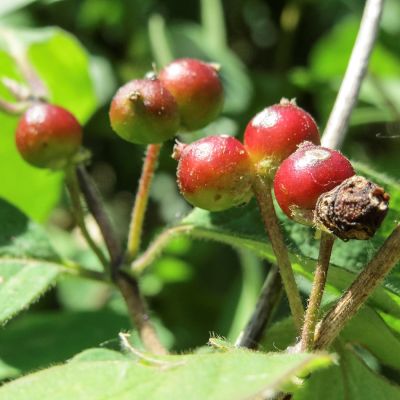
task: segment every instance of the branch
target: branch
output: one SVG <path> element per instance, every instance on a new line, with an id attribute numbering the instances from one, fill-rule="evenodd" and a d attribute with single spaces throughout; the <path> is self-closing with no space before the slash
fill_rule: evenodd
<path id="1" fill-rule="evenodd" d="M 264 332 L 266 327 L 271 319 L 274 311 L 282 295 L 283 289 L 278 267 L 274 265 L 269 272 L 262 289 L 254 311 L 244 330 L 240 334 L 235 344 L 236 347 L 244 347 L 253 349 L 256 348 Z"/>
<path id="2" fill-rule="evenodd" d="M 400 259 L 400 225 L 398 225 L 387 239 L 375 256 L 361 272 L 352 284 L 341 297 L 334 308 L 328 313 L 318 325 L 315 334 L 315 349 L 324 349 L 328 347 L 337 336 L 351 318 L 355 315 L 366 300 L 373 292 L 384 278 Z"/>
<path id="3" fill-rule="evenodd" d="M 349 123 L 351 113 L 356 103 L 362 82 L 366 74 L 369 60 L 376 39 L 383 7 L 384 0 L 367 0 L 356 41 L 353 48 L 348 66 L 333 108 L 326 126 L 324 134 L 322 138 L 322 145 L 334 149 L 340 148 L 345 136 Z"/>

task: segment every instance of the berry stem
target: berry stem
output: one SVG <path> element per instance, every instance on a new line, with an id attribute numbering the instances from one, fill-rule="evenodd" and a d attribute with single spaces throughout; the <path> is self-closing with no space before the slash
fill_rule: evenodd
<path id="1" fill-rule="evenodd" d="M 270 270 L 265 281 L 253 313 L 244 330 L 240 334 L 236 341 L 235 346 L 238 347 L 244 347 L 252 349 L 256 348 L 264 332 L 266 327 L 271 319 L 282 294 L 282 283 L 278 268 L 274 265 Z"/>
<path id="2" fill-rule="evenodd" d="M 284 238 L 281 231 L 273 202 L 272 193 L 272 182 L 269 178 L 264 179 L 256 174 L 253 184 L 253 190 L 258 203 L 259 207 L 266 231 L 268 235 L 275 254 L 281 277 L 286 293 L 296 328 L 300 333 L 303 322 L 304 311 L 299 291 L 295 280 L 294 275 L 289 258 L 287 248 L 284 242 Z"/>
<path id="3" fill-rule="evenodd" d="M 316 324 L 327 277 L 330 259 L 335 238 L 333 235 L 321 231 L 321 236 L 319 256 L 315 271 L 313 285 L 311 291 L 307 309 L 305 315 L 301 338 L 301 346 L 300 344 L 301 351 L 306 351 L 311 350 L 313 346 L 314 334 Z"/>
<path id="4" fill-rule="evenodd" d="M 84 166 L 78 166 L 76 170 L 79 185 L 87 204 L 88 208 L 94 217 L 98 225 L 103 237 L 110 256 L 113 272 L 119 265 L 121 261 L 121 247 L 114 230 L 111 222 L 106 212 L 99 192 L 96 186 L 89 175 Z"/>
<path id="5" fill-rule="evenodd" d="M 345 136 L 349 122 L 351 113 L 356 103 L 362 82 L 366 74 L 370 56 L 376 39 L 383 7 L 384 0 L 367 0 L 364 10 L 359 30 L 343 80 L 333 108 L 326 126 L 324 134 L 322 138 L 322 145 L 328 147 L 335 149 L 340 148 Z"/>
<path id="6" fill-rule="evenodd" d="M 151 144 L 147 146 L 146 155 L 144 161 L 138 189 L 135 200 L 134 206 L 132 211 L 129 232 L 127 250 L 127 258 L 129 262 L 134 259 L 139 251 L 143 225 L 144 217 L 148 203 L 149 193 L 156 166 L 161 148 L 161 144 Z"/>
<path id="7" fill-rule="evenodd" d="M 67 169 L 66 174 L 66 184 L 70 197 L 72 208 L 74 215 L 76 223 L 79 227 L 87 243 L 96 255 L 99 260 L 103 266 L 105 271 L 109 274 L 110 270 L 109 263 L 102 251 L 97 245 L 92 238 L 86 226 L 84 214 L 80 196 L 79 186 L 75 170 L 72 167 Z"/>
<path id="8" fill-rule="evenodd" d="M 341 297 L 336 304 L 326 315 L 323 319 L 317 326 L 314 338 L 315 345 L 314 349 L 324 349 L 328 347 L 338 335 L 350 319 L 355 315 L 366 300 L 373 292 L 384 278 L 400 259 L 400 225 L 398 225 L 384 243 L 374 257 L 360 273 L 351 285 Z"/>
<path id="9" fill-rule="evenodd" d="M 167 350 L 163 346 L 159 340 L 156 332 L 149 318 L 147 304 L 140 291 L 139 285 L 137 281 L 134 277 L 129 277 L 124 271 L 122 263 L 123 259 L 123 252 L 116 237 L 107 214 L 104 209 L 103 203 L 97 188 L 83 167 L 78 167 L 78 176 L 80 185 L 89 209 L 97 222 L 110 255 L 111 261 L 111 265 L 108 269 L 111 278 L 120 291 L 126 303 L 131 319 L 139 333 L 141 339 L 145 347 L 150 351 L 156 354 L 166 354 Z"/>

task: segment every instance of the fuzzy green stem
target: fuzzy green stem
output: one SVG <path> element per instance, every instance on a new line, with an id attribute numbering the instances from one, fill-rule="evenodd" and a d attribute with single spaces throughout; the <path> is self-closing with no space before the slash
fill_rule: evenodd
<path id="1" fill-rule="evenodd" d="M 70 167 L 66 172 L 66 183 L 68 191 L 70 196 L 72 208 L 74 215 L 76 223 L 79 227 L 87 243 L 96 255 L 99 260 L 103 266 L 106 273 L 110 274 L 110 268 L 109 263 L 102 251 L 97 245 L 92 238 L 86 226 L 80 195 L 79 185 L 75 171 L 73 167 Z"/>
<path id="2" fill-rule="evenodd" d="M 129 262 L 134 259 L 139 251 L 143 225 L 144 217 L 148 203 L 149 193 L 156 166 L 161 148 L 161 144 L 152 144 L 148 145 L 146 154 L 141 175 L 133 209 L 132 212 L 128 238 L 127 253 L 127 258 Z"/>
<path id="3" fill-rule="evenodd" d="M 312 349 L 313 345 L 315 327 L 316 325 L 322 298 L 326 282 L 330 259 L 334 242 L 334 236 L 322 231 L 321 236 L 319 256 L 316 267 L 313 284 L 311 291 L 307 309 L 305 315 L 301 338 L 301 346 L 300 344 L 301 351 L 307 351 Z"/>
<path id="4" fill-rule="evenodd" d="M 304 311 L 301 299 L 289 258 L 288 252 L 275 210 L 272 197 L 272 182 L 269 178 L 264 179 L 257 175 L 253 184 L 253 188 L 259 207 L 266 231 L 268 235 L 275 254 L 280 273 L 296 328 L 300 334 L 303 321 Z"/>
<path id="5" fill-rule="evenodd" d="M 352 284 L 341 297 L 333 308 L 327 314 L 317 326 L 314 338 L 315 345 L 314 349 L 327 349 L 333 341 L 339 334 L 346 324 L 358 311 L 384 278 L 400 259 L 400 225 L 398 225 L 387 239 L 374 257 L 360 273 Z"/>

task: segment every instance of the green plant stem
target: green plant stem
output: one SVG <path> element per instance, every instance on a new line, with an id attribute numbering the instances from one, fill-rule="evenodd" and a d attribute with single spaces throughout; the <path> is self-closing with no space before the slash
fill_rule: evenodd
<path id="1" fill-rule="evenodd" d="M 284 242 L 284 238 L 280 228 L 279 223 L 275 210 L 272 197 L 272 183 L 270 179 L 264 179 L 257 175 L 253 184 L 253 188 L 259 207 L 266 231 L 269 237 L 273 250 L 275 254 L 281 277 L 284 286 L 295 325 L 300 334 L 303 321 L 304 311 L 299 291 L 295 280 L 294 275 L 289 258 L 287 248 Z"/>
<path id="2" fill-rule="evenodd" d="M 282 283 L 278 268 L 274 265 L 270 270 L 265 281 L 253 313 L 244 330 L 240 334 L 235 344 L 236 347 L 244 347 L 252 349 L 257 348 L 259 342 L 264 332 L 266 327 L 271 319 L 282 295 L 283 290 Z"/>
<path id="3" fill-rule="evenodd" d="M 104 282 L 107 281 L 107 277 L 101 272 L 96 271 L 87 269 L 82 267 L 78 264 L 69 260 L 65 260 L 61 263 L 64 268 L 69 274 L 78 276 L 82 278 L 85 278 L 93 280 L 100 282 Z"/>
<path id="4" fill-rule="evenodd" d="M 151 243 L 147 249 L 131 263 L 130 267 L 130 271 L 126 271 L 134 274 L 135 275 L 139 275 L 153 262 L 168 243 L 174 236 L 185 233 L 189 233 L 194 227 L 190 225 L 181 225 L 183 226 L 178 226 L 167 229 L 157 236 L 155 240 Z"/>
<path id="5" fill-rule="evenodd" d="M 384 278 L 400 259 L 400 225 L 398 225 L 387 239 L 373 258 L 361 272 L 355 280 L 338 301 L 335 306 L 331 309 L 317 326 L 314 337 L 315 349 L 327 349 L 344 327 L 349 320 L 355 315 L 366 300 L 373 292 Z"/>
<path id="6" fill-rule="evenodd" d="M 101 250 L 94 241 L 91 236 L 86 226 L 84 215 L 84 213 L 81 202 L 80 193 L 78 182 L 75 171 L 72 166 L 66 172 L 66 183 L 70 197 L 71 201 L 72 208 L 76 222 L 80 229 L 85 239 L 89 246 L 93 251 L 103 266 L 106 273 L 109 273 L 110 271 L 109 263 L 105 256 Z"/>
<path id="7" fill-rule="evenodd" d="M 127 260 L 130 261 L 134 259 L 139 251 L 143 225 L 144 217 L 148 203 L 149 193 L 156 166 L 161 148 L 161 144 L 151 144 L 148 145 L 137 192 L 134 205 L 132 212 L 128 238 L 127 253 Z"/>
<path id="8" fill-rule="evenodd" d="M 314 333 L 323 294 L 326 282 L 330 259 L 335 238 L 333 235 L 323 232 L 321 232 L 321 237 L 319 255 L 318 261 L 317 261 L 313 284 L 311 291 L 307 309 L 305 315 L 301 338 L 301 343 L 300 347 L 301 351 L 307 351 L 312 349 L 314 342 Z"/>

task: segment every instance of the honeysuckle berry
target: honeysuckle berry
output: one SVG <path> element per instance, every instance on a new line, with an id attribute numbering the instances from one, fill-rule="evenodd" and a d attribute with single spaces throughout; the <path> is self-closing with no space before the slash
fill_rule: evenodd
<path id="1" fill-rule="evenodd" d="M 223 136 L 209 136 L 187 145 L 179 144 L 175 147 L 173 157 L 178 160 L 177 180 L 180 191 L 187 201 L 195 206 L 212 211 L 222 211 L 248 202 L 252 195 L 251 187 L 253 174 L 250 160 L 246 151 L 241 143 L 233 137 L 221 135 Z"/>
<path id="2" fill-rule="evenodd" d="M 22 157 L 29 163 L 35 167 L 57 169 L 64 168 L 71 162 L 81 146 L 82 138 L 82 128 L 80 124 L 77 120 L 70 112 L 63 108 L 55 105 L 44 103 L 35 103 L 23 114 L 17 126 L 15 139 L 17 148 Z"/>
<path id="3" fill-rule="evenodd" d="M 337 186 L 346 179 L 354 175 L 355 173 L 349 160 L 339 152 L 331 149 L 315 145 L 309 142 L 304 142 L 298 149 L 285 160 L 281 164 L 276 173 L 274 180 L 274 193 L 280 207 L 288 217 L 303 223 L 312 223 L 314 210 L 319 196 Z"/>
<path id="4" fill-rule="evenodd" d="M 115 95 L 112 101 L 109 113 L 110 120 L 112 128 L 119 136 L 128 141 L 137 144 L 142 144 L 161 143 L 175 136 L 179 128 L 179 114 L 177 104 L 173 96 L 161 83 L 158 79 L 150 78 L 152 79 L 140 79 L 131 81 L 122 86 Z"/>
<path id="5" fill-rule="evenodd" d="M 382 223 L 388 211 L 389 195 L 384 189 L 362 176 L 355 175 L 343 181 L 340 185 L 339 185 L 319 197 L 315 208 L 314 219 L 314 224 L 320 229 L 331 233 L 345 241 L 350 239 L 367 240 L 371 238 Z"/>
<path id="6" fill-rule="evenodd" d="M 263 176 L 272 176 L 281 162 L 296 150 L 298 145 L 304 141 L 308 141 L 318 145 L 320 144 L 320 137 L 317 125 L 311 115 L 291 101 L 286 99 L 282 99 L 280 104 L 276 104 L 266 108 L 253 117 L 247 126 L 244 135 L 244 144 L 246 149 L 256 168 L 257 173 Z"/>
<path id="7" fill-rule="evenodd" d="M 176 60 L 169 64 L 161 70 L 158 77 L 165 87 L 170 91 L 177 101 L 181 118 L 181 125 L 185 130 L 190 131 L 202 128 L 215 119 L 221 111 L 223 104 L 223 88 L 218 73 L 218 67 L 214 64 L 206 63 L 195 59 L 185 58 Z"/>

